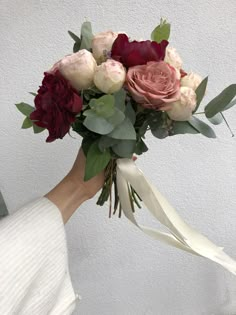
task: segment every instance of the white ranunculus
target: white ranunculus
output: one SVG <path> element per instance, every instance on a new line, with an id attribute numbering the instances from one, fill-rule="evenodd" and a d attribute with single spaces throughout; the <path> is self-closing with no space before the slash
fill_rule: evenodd
<path id="1" fill-rule="evenodd" d="M 94 83 L 98 89 L 99 89 L 103 92 L 108 94 L 113 93 L 121 89 L 125 81 L 126 74 L 126 70 L 120 62 L 110 59 L 107 60 L 107 61 L 103 63 L 99 66 L 97 66 L 94 77 Z"/>
<path id="2" fill-rule="evenodd" d="M 202 81 L 202 77 L 199 75 L 195 73 L 192 72 L 188 74 L 181 79 L 181 86 L 185 86 L 191 88 L 195 91 L 201 82 Z"/>
<path id="3" fill-rule="evenodd" d="M 63 58 L 59 61 L 53 66 L 52 70 L 58 69 L 64 78 L 68 80 L 74 88 L 78 91 L 89 88 L 93 85 L 93 81 L 95 70 L 97 65 L 92 53 L 85 49 L 83 49 L 74 54 L 68 55 Z"/>
<path id="4" fill-rule="evenodd" d="M 97 62 L 100 63 L 104 62 L 107 58 L 107 53 L 111 50 L 113 43 L 117 37 L 118 35 L 119 34 L 111 31 L 107 31 L 105 32 L 100 33 L 96 35 L 95 35 L 92 41 L 92 49 L 93 55 Z"/>
<path id="5" fill-rule="evenodd" d="M 181 87 L 180 90 L 181 93 L 180 98 L 178 101 L 171 103 L 172 107 L 171 110 L 166 111 L 168 115 L 172 120 L 179 121 L 186 121 L 190 119 L 192 115 L 192 113 L 196 106 L 197 99 L 194 90 L 188 87 Z"/>
<path id="6" fill-rule="evenodd" d="M 169 64 L 175 68 L 179 70 L 183 67 L 182 66 L 183 63 L 181 58 L 177 52 L 175 48 L 167 46 L 166 51 L 165 57 L 164 61 Z"/>

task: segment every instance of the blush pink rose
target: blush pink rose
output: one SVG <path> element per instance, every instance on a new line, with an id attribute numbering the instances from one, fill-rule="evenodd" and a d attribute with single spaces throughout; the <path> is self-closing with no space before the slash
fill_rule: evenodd
<path id="1" fill-rule="evenodd" d="M 135 101 L 143 106 L 143 107 L 158 110 L 162 110 L 166 111 L 171 109 L 171 103 L 178 100 L 180 97 L 180 81 L 177 74 L 176 69 L 169 65 L 163 61 L 157 62 L 149 62 L 145 65 L 140 65 L 129 68 L 126 78 L 126 87 Z"/>

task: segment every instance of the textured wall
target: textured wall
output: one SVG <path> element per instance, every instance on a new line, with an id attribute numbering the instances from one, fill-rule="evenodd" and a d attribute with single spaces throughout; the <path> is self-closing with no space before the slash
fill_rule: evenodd
<path id="1" fill-rule="evenodd" d="M 35 91 L 40 83 L 43 70 L 47 70 L 53 62 L 71 51 L 72 42 L 66 32 L 69 28 L 77 33 L 85 18 L 89 18 L 97 32 L 108 29 L 124 30 L 135 38 L 147 38 L 161 16 L 168 17 L 172 24 L 172 45 L 177 47 L 185 62 L 185 69 L 199 71 L 203 76 L 210 75 L 210 80 L 206 100 L 210 99 L 224 87 L 236 80 L 236 18 L 236 5 L 234 0 L 185 1 L 181 0 L 112 1 L 58 0 L 0 0 L 0 133 L 0 187 L 11 213 L 28 201 L 47 192 L 68 170 L 80 145 L 80 139 L 67 138 L 49 145 L 45 143 L 45 133 L 35 136 L 29 131 L 20 130 L 22 115 L 15 110 L 14 103 L 23 100 L 28 102 L 33 101 L 26 91 Z M 160 243 L 148 238 L 125 220 L 108 219 L 108 209 L 95 207 L 95 199 L 82 206 L 66 227 L 68 236 L 70 268 L 75 289 L 80 292 L 83 298 L 74 314 L 91 315 L 231 315 L 236 314 L 236 278 L 211 262 L 167 247 Z M 236 138 L 232 138 L 225 125 L 215 127 L 218 137 L 215 141 L 199 136 L 182 136 L 160 141 L 151 137 L 147 139 L 150 151 L 137 162 L 146 174 L 168 198 L 186 220 L 220 245 L 225 246 L 226 251 L 236 258 Z M 224 114 L 236 134 L 236 108 Z M 142 209 L 139 216 L 140 221 L 154 223 Z"/>

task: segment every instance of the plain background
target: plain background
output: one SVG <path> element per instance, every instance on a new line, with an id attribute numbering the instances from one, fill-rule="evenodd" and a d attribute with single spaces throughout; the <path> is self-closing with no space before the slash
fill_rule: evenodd
<path id="1" fill-rule="evenodd" d="M 78 34 L 82 23 L 86 18 L 92 22 L 95 33 L 106 30 L 125 31 L 133 38 L 148 38 L 153 28 L 158 24 L 160 17 L 167 17 L 172 25 L 171 45 L 177 48 L 183 59 L 185 71 L 194 70 L 204 77 L 209 75 L 209 83 L 205 103 L 220 92 L 226 86 L 236 81 L 236 5 L 234 0 L 196 1 L 152 0 L 140 1 L 70 0 L 66 1 L 58 0 L 0 0 L 0 149 L 0 188 L 11 212 L 33 199 L 44 194 L 64 176 L 69 169 L 77 153 L 81 139 L 73 134 L 51 144 L 45 144 L 46 132 L 35 136 L 31 130 L 20 130 L 23 117 L 15 108 L 14 103 L 21 101 L 33 103 L 33 99 L 27 92 L 36 91 L 41 82 L 43 73 L 56 61 L 72 51 L 72 41 L 67 33 L 68 28 Z M 70 269 L 75 290 L 83 296 L 74 314 L 86 315 L 236 315 L 236 278 L 215 264 L 201 258 L 167 247 L 161 243 L 150 239 L 124 219 L 108 218 L 108 208 L 96 207 L 95 198 L 82 206 L 66 227 L 69 250 Z M 227 253 L 236 258 L 236 138 L 232 138 L 225 124 L 215 127 L 218 138 L 214 140 L 198 135 L 188 135 L 169 138 L 162 141 L 148 136 L 147 141 L 150 151 L 138 159 L 137 163 L 148 177 L 178 210 L 185 220 L 219 245 L 224 246 Z M 236 134 L 236 108 L 225 113 L 228 122 Z M 141 223 L 155 224 L 144 209 L 139 211 L 138 217 Z"/>

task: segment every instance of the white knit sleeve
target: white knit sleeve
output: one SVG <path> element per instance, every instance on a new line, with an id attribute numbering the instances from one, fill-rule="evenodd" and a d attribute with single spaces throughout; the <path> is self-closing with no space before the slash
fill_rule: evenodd
<path id="1" fill-rule="evenodd" d="M 27 205 L 12 215 L 0 220 L 0 315 L 11 315 L 66 315 L 72 314 L 75 307 L 76 296 L 73 290 L 68 269 L 68 264 L 66 240 L 64 226 L 60 212 L 56 206 L 51 202 L 47 198 L 43 197 Z"/>

